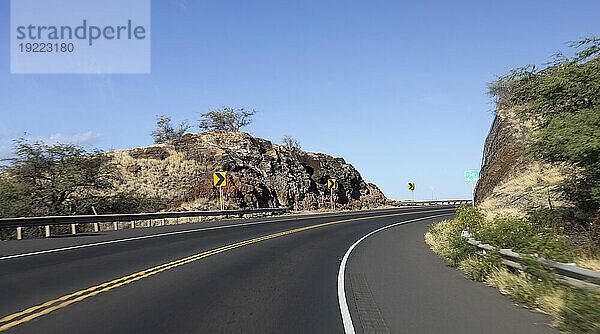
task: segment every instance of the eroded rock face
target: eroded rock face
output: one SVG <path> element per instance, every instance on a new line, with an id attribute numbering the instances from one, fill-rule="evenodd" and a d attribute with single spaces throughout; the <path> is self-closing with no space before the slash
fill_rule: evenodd
<path id="1" fill-rule="evenodd" d="M 500 109 L 497 114 L 485 142 L 485 147 L 482 167 L 480 173 L 480 179 L 478 182 L 475 195 L 476 202 L 480 202 L 492 194 L 496 186 L 497 186 L 519 171 L 526 167 L 526 162 L 521 157 L 520 152 L 523 148 L 526 134 L 526 130 L 519 122 L 517 116 L 514 112 L 508 112 Z"/>
<path id="2" fill-rule="evenodd" d="M 552 191 L 557 183 L 565 178 L 565 166 L 557 164 L 550 164 L 531 161 L 523 157 L 521 153 L 524 147 L 527 136 L 533 130 L 533 125 L 520 120 L 515 110 L 498 110 L 493 124 L 486 140 L 482 167 L 475 194 L 475 202 L 487 210 L 494 211 L 512 209 L 524 212 L 531 209 L 544 209 L 551 208 L 565 210 L 572 208 L 574 204 L 561 197 L 559 193 Z"/>
<path id="3" fill-rule="evenodd" d="M 136 159 L 141 158 L 163 160 L 169 157 L 169 153 L 162 147 L 157 146 L 155 147 L 137 148 L 129 151 L 130 156 Z"/>
<path id="4" fill-rule="evenodd" d="M 263 139 L 255 138 L 246 133 L 234 132 L 206 132 L 198 134 L 187 134 L 180 140 L 171 143 L 127 151 L 110 152 L 114 162 L 125 170 L 123 182 L 118 185 L 119 189 L 139 191 L 151 196 L 159 196 L 170 200 L 173 207 L 193 209 L 215 209 L 218 204 L 218 190 L 213 187 L 212 172 L 217 171 L 227 171 L 227 186 L 223 188 L 227 206 L 231 208 L 246 208 L 287 206 L 299 209 L 313 209 L 329 206 L 327 183 L 328 178 L 337 178 L 336 202 L 338 207 L 353 209 L 375 207 L 386 203 L 387 199 L 375 185 L 366 183 L 356 169 L 341 158 L 335 158 L 325 154 L 307 152 L 294 148 L 284 147 Z M 136 172 L 131 171 L 131 166 L 136 166 Z"/>

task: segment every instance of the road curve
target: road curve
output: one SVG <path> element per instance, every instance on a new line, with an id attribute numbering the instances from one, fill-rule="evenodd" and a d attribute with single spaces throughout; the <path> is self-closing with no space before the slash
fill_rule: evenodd
<path id="1" fill-rule="evenodd" d="M 392 226 L 373 234 L 356 245 L 348 261 L 346 271 L 348 304 L 352 305 L 352 317 L 358 333 L 487 333 L 491 334 L 520 333 L 526 334 L 561 333 L 548 325 L 552 319 L 546 315 L 525 309 L 493 288 L 466 278 L 462 272 L 449 266 L 440 258 L 430 250 L 424 240 L 427 224 L 421 223 L 412 223 Z"/>
<path id="2" fill-rule="evenodd" d="M 452 207 L 428 207 L 372 211 L 338 215 L 303 216 L 191 224 L 121 231 L 70 237 L 4 242 L 0 244 L 0 330 L 9 333 L 292 333 L 344 333 L 338 298 L 338 272 L 342 258 L 352 244 L 365 235 L 382 227 L 414 219 L 453 213 Z M 360 327 L 360 320 L 353 318 L 356 327 Z M 351 299 L 349 308 L 357 309 Z"/>

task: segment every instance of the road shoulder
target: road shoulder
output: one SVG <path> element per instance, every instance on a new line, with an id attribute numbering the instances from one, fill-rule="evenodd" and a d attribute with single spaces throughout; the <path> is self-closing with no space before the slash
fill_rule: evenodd
<path id="1" fill-rule="evenodd" d="M 423 239 L 424 232 L 432 220 L 428 220 L 390 228 L 369 237 L 357 246 L 350 257 L 346 273 L 347 289 L 353 289 L 346 295 L 353 320 L 357 332 L 376 333 L 384 333 L 383 326 L 374 316 L 379 311 L 385 325 L 391 333 L 407 332 L 416 333 L 474 333 L 478 332 L 493 333 L 560 333 L 547 325 L 551 321 L 548 316 L 522 308 L 509 298 L 500 294 L 497 290 L 465 278 L 461 272 L 448 266 L 429 249 Z M 364 326 L 358 321 L 364 311 L 368 310 L 368 321 Z M 365 295 L 365 291 L 370 292 L 371 297 Z M 357 287 L 361 287 L 358 292 L 353 290 Z M 353 278 L 357 283 L 352 285 Z"/>

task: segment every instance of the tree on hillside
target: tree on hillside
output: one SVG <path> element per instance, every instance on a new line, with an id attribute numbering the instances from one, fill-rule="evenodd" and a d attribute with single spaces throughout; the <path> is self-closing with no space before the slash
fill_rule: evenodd
<path id="1" fill-rule="evenodd" d="M 301 147 L 301 145 L 299 141 L 291 136 L 287 135 L 283 137 L 282 136 L 282 141 L 283 145 L 289 148 L 296 148 L 300 149 Z"/>
<path id="2" fill-rule="evenodd" d="M 99 151 L 89 152 L 78 146 L 67 144 L 47 144 L 39 141 L 31 142 L 22 138 L 15 141 L 14 158 L 5 160 L 9 163 L 0 167 L 0 217 L 38 216 L 55 215 L 90 214 L 92 205 L 101 213 L 125 213 L 152 212 L 164 208 L 167 203 L 162 199 L 131 192 L 114 193 L 115 185 L 120 179 L 121 175 L 108 156 Z M 0 240 L 4 236 L 0 230 Z"/>
<path id="3" fill-rule="evenodd" d="M 579 207 L 591 215 L 596 215 L 600 220 L 600 38 L 593 37 L 570 43 L 572 47 L 586 47 L 571 59 L 561 56 L 549 67 L 540 71 L 532 66 L 525 67 L 514 70 L 490 84 L 490 94 L 496 99 L 499 109 L 518 107 L 519 115 L 525 120 L 531 120 L 536 126 L 528 141 L 524 152 L 533 159 L 556 163 L 567 163 L 574 167 L 571 174 L 559 187 L 567 197 L 577 202 Z"/>
<path id="4" fill-rule="evenodd" d="M 210 110 L 209 112 L 201 114 L 201 118 L 199 121 L 199 128 L 203 131 L 226 131 L 235 132 L 240 131 L 240 129 L 249 125 L 253 122 L 253 117 L 258 111 L 254 109 L 247 109 L 243 107 L 238 108 L 226 107 L 221 107 L 221 108 Z"/>
<path id="5" fill-rule="evenodd" d="M 527 152 L 534 157 L 550 162 L 566 162 L 575 167 L 570 177 L 560 185 L 560 189 L 572 199 L 576 201 L 582 209 L 590 213 L 597 212 L 600 208 L 600 104 L 592 109 L 581 110 L 576 113 L 565 112 L 553 117 L 547 125 L 534 133 L 529 144 Z"/>
<path id="6" fill-rule="evenodd" d="M 151 134 L 154 138 L 155 143 L 159 144 L 162 143 L 166 143 L 178 139 L 182 138 L 185 133 L 190 129 L 190 125 L 189 125 L 187 120 L 181 121 L 178 128 L 176 130 L 171 124 L 171 117 L 163 115 L 158 115 L 156 122 L 156 128 Z"/>
<path id="7" fill-rule="evenodd" d="M 7 173 L 0 173 L 0 217 L 18 217 L 27 216 L 31 213 L 33 208 L 35 208 L 35 203 L 30 195 L 29 188 L 25 185 L 15 182 L 14 178 L 10 177 Z M 0 232 L 0 237 L 3 235 Z"/>
<path id="8" fill-rule="evenodd" d="M 15 146 L 15 157 L 9 160 L 11 164 L 2 168 L 3 172 L 0 179 L 0 203 L 2 215 L 50 215 L 69 214 L 75 211 L 75 197 L 84 198 L 91 195 L 96 191 L 102 191 L 113 187 L 112 181 L 116 179 L 114 166 L 107 161 L 108 158 L 97 151 L 89 153 L 80 147 L 68 144 L 59 144 L 49 145 L 39 141 L 35 142 L 30 142 L 24 139 L 18 139 Z"/>

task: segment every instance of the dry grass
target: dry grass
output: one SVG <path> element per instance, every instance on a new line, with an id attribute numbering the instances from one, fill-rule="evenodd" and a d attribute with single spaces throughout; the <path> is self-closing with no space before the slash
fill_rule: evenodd
<path id="1" fill-rule="evenodd" d="M 541 307 L 540 310 L 544 313 L 551 315 L 553 318 L 552 325 L 556 327 L 560 325 L 560 319 L 562 311 L 566 307 L 565 298 L 566 292 L 562 289 L 549 289 L 539 298 Z"/>
<path id="2" fill-rule="evenodd" d="M 190 159 L 185 159 L 184 154 L 176 151 L 165 145 L 161 146 L 169 153 L 169 157 L 163 160 L 146 158 L 134 158 L 130 156 L 129 151 L 119 150 L 107 153 L 112 158 L 123 178 L 123 182 L 117 185 L 117 191 L 134 191 L 149 196 L 171 199 L 186 195 L 187 188 L 179 185 L 195 184 L 208 176 L 204 171 L 212 166 L 206 166 Z M 126 169 L 132 166 L 139 166 L 139 171 L 134 173 Z"/>
<path id="3" fill-rule="evenodd" d="M 577 333 L 600 333 L 600 295 L 600 291 L 580 290 L 554 283 L 542 282 L 527 274 L 523 273 L 515 274 L 504 268 L 499 268 L 491 273 L 486 280 L 487 284 L 496 287 L 503 293 L 509 295 L 516 300 L 525 303 L 529 306 L 552 316 L 552 325 L 562 330 L 567 330 Z"/>
<path id="4" fill-rule="evenodd" d="M 576 262 L 578 266 L 592 270 L 599 271 L 600 273 L 600 259 L 598 258 L 594 258 L 587 256 L 582 256 L 575 259 L 575 264 Z"/>
<path id="5" fill-rule="evenodd" d="M 591 291 L 575 289 L 552 281 L 545 281 L 523 272 L 515 274 L 504 267 L 496 265 L 483 255 L 477 253 L 452 259 L 452 255 L 462 251 L 459 244 L 451 241 L 455 238 L 452 234 L 457 232 L 452 226 L 452 221 L 444 221 L 431 227 L 424 237 L 433 251 L 463 271 L 472 278 L 497 288 L 504 294 L 511 296 L 514 300 L 553 316 L 552 325 L 562 330 L 567 330 L 577 333 L 600 333 L 600 291 Z M 598 261 L 594 259 L 581 259 L 589 266 L 598 266 Z"/>
<path id="6" fill-rule="evenodd" d="M 566 290 L 556 286 L 541 285 L 539 282 L 537 283 L 527 274 L 523 273 L 515 274 L 503 267 L 495 270 L 487 277 L 486 282 L 489 285 L 498 288 L 502 293 L 510 296 L 517 301 L 526 303 L 528 306 L 533 307 L 542 312 L 553 316 L 553 325 L 557 327 L 560 323 L 560 319 L 562 311 L 565 307 L 565 296 Z"/>
<path id="7" fill-rule="evenodd" d="M 467 258 L 458 264 L 458 268 L 467 274 L 471 279 L 478 281 L 484 281 L 486 278 L 491 268 L 489 264 L 481 262 L 484 261 L 478 256 L 472 255 Z"/>
<path id="8" fill-rule="evenodd" d="M 486 283 L 499 289 L 504 294 L 509 295 L 519 301 L 528 303 L 529 305 L 540 309 L 542 297 L 540 294 L 545 289 L 540 289 L 540 287 L 532 281 L 528 275 L 522 272 L 518 274 L 514 274 L 504 267 L 500 267 L 492 271 L 486 280 Z"/>
<path id="9" fill-rule="evenodd" d="M 450 249 L 450 244 L 449 239 L 445 237 L 447 235 L 452 232 L 451 220 L 444 220 L 435 225 L 436 229 L 435 230 L 431 229 L 425 234 L 425 241 L 435 253 L 439 254 L 443 257 L 443 253 L 449 249 Z"/>
<path id="10" fill-rule="evenodd" d="M 549 195 L 553 207 L 572 207 L 573 203 L 567 201 L 561 198 L 559 194 L 550 191 L 554 185 L 563 180 L 566 174 L 563 166 L 546 164 L 535 162 L 527 165 L 524 170 L 513 173 L 513 175 L 494 187 L 492 193 L 479 205 L 487 211 L 496 212 L 503 210 L 510 210 L 523 211 L 526 209 L 547 209 L 550 205 L 548 199 Z"/>
<path id="11" fill-rule="evenodd" d="M 508 215 L 521 218 L 524 218 L 526 214 L 524 210 L 520 208 L 512 207 L 513 208 L 505 207 L 501 207 L 498 203 L 498 199 L 494 198 L 488 198 L 482 203 L 477 206 L 482 210 L 485 216 L 486 222 L 490 222 L 493 221 L 494 217 L 501 215 Z"/>

